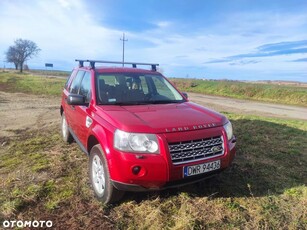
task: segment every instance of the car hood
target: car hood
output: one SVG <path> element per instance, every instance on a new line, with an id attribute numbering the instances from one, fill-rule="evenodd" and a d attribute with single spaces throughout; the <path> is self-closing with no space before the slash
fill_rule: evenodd
<path id="1" fill-rule="evenodd" d="M 98 106 L 98 115 L 103 119 L 104 119 L 117 128 L 129 132 L 159 133 L 186 131 L 200 129 L 204 129 L 212 127 L 222 126 L 227 120 L 223 115 L 191 102 L 184 102 L 186 103 L 174 104 L 142 105 L 116 106 Z"/>

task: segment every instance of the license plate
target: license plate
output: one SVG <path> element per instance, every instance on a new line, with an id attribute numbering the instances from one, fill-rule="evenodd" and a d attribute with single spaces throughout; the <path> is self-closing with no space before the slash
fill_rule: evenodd
<path id="1" fill-rule="evenodd" d="M 195 165 L 189 166 L 185 166 L 183 169 L 184 178 L 185 177 L 187 177 L 196 175 L 212 171 L 219 169 L 220 169 L 221 165 L 220 159 L 216 161 L 211 162 Z"/>

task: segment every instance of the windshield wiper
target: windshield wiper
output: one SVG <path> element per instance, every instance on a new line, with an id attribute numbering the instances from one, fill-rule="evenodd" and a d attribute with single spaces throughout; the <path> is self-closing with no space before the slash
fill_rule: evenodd
<path id="1" fill-rule="evenodd" d="M 150 104 L 150 102 L 146 102 L 134 101 L 130 101 L 126 102 L 119 102 L 109 103 L 106 105 L 117 105 L 121 106 L 132 105 L 143 105 Z"/>
<path id="2" fill-rule="evenodd" d="M 153 101 L 150 101 L 151 104 L 165 104 L 176 103 L 180 103 L 183 101 L 169 100 L 157 100 Z"/>
<path id="3" fill-rule="evenodd" d="M 166 104 L 177 103 L 181 103 L 184 101 L 168 100 L 156 100 L 152 101 L 135 101 L 119 102 L 114 102 L 102 104 L 99 105 L 114 105 L 123 106 L 138 105 L 142 105 L 159 104 Z"/>

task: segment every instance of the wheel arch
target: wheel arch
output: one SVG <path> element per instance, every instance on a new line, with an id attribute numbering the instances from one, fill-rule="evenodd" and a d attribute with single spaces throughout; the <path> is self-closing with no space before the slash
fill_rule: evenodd
<path id="1" fill-rule="evenodd" d="M 93 146 L 97 145 L 95 144 L 100 144 L 101 148 L 104 152 L 106 158 L 109 159 L 110 157 L 110 149 L 109 147 L 106 133 L 103 127 L 97 125 L 95 126 L 94 126 L 87 140 L 87 150 L 89 154 Z"/>
<path id="2" fill-rule="evenodd" d="M 89 154 L 93 146 L 98 145 L 96 144 L 100 144 L 98 140 L 94 135 L 90 135 L 88 138 L 87 143 L 87 150 Z"/>
<path id="3" fill-rule="evenodd" d="M 60 111 L 60 112 L 61 117 L 64 111 L 63 106 L 61 104 Z"/>

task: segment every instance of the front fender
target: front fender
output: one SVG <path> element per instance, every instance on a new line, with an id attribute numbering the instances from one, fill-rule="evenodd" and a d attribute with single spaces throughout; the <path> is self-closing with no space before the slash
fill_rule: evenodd
<path id="1" fill-rule="evenodd" d="M 91 136 L 95 138 L 96 139 L 98 143 L 94 143 L 96 144 L 100 144 L 102 149 L 104 152 L 107 159 L 110 159 L 111 157 L 111 148 L 113 145 L 113 133 L 107 130 L 101 126 L 99 125 L 94 125 L 90 132 L 89 137 L 87 144 L 88 151 L 90 152 L 91 145 L 91 141 L 90 140 Z"/>

